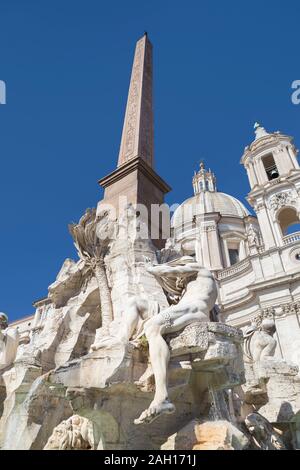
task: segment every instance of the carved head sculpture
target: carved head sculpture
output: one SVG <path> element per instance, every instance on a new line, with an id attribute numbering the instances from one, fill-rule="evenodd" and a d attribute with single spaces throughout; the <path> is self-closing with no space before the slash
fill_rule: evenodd
<path id="1" fill-rule="evenodd" d="M 269 318 L 266 318 L 262 320 L 261 326 L 261 330 L 270 335 L 271 336 L 273 336 L 276 330 L 276 327 L 275 322 L 273 319 Z"/>
<path id="2" fill-rule="evenodd" d="M 93 431 L 92 423 L 89 420 L 78 415 L 74 415 L 62 422 L 54 428 L 53 432 L 43 450 L 86 450 L 94 448 Z"/>
<path id="3" fill-rule="evenodd" d="M 0 313 L 0 330 L 3 330 L 7 328 L 8 326 L 8 317 L 5 313 L 1 312 Z"/>
<path id="4" fill-rule="evenodd" d="M 64 450 L 68 449 L 68 445 L 70 438 L 69 440 L 68 426 L 66 420 L 61 423 L 55 428 L 54 429 L 52 434 L 48 440 L 46 445 L 43 450 Z"/>

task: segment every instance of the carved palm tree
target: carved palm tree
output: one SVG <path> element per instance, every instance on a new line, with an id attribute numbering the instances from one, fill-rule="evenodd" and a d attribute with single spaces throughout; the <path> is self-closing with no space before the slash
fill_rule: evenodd
<path id="1" fill-rule="evenodd" d="M 108 283 L 104 259 L 108 249 L 108 245 L 112 235 L 113 225 L 108 219 L 108 212 L 103 212 L 98 218 L 96 215 L 96 209 L 87 209 L 86 213 L 83 215 L 78 224 L 70 224 L 69 229 L 79 256 L 94 273 L 98 283 L 102 321 L 102 329 L 103 333 L 108 332 L 108 327 L 113 319 L 113 312 L 110 289 Z"/>

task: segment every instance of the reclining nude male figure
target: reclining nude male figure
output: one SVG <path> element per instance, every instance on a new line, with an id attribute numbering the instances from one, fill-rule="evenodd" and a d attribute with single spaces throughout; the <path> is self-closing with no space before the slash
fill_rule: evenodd
<path id="1" fill-rule="evenodd" d="M 148 341 L 150 360 L 155 380 L 155 396 L 148 409 L 143 412 L 134 422 L 137 424 L 150 423 L 162 414 L 175 412 L 175 407 L 168 398 L 167 381 L 167 371 L 170 355 L 169 348 L 163 337 L 164 334 L 176 332 L 195 322 L 208 322 L 210 313 L 214 308 L 217 297 L 217 289 L 215 280 L 211 272 L 204 268 L 191 257 L 186 256 L 172 262 L 160 265 L 147 266 L 148 272 L 155 276 L 164 289 L 168 292 L 173 294 L 181 290 L 178 302 L 147 320 L 144 325 L 144 332 Z"/>

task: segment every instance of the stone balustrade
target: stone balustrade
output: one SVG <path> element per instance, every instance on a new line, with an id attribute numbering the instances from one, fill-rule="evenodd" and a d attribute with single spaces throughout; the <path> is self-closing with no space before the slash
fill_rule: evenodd
<path id="1" fill-rule="evenodd" d="M 217 274 L 217 278 L 218 280 L 222 280 L 243 272 L 247 270 L 251 265 L 250 259 L 246 259 L 232 266 L 218 272 Z"/>
<path id="2" fill-rule="evenodd" d="M 283 238 L 283 242 L 285 246 L 289 245 L 293 243 L 298 242 L 300 241 L 300 232 L 295 232 L 295 233 L 288 235 Z"/>

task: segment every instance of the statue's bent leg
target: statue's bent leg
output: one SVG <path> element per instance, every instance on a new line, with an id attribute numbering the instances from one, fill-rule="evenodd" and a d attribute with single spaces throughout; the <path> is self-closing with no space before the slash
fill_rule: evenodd
<path id="1" fill-rule="evenodd" d="M 197 305 L 190 304 L 173 306 L 161 312 L 161 313 L 147 321 L 145 325 L 145 333 L 149 343 L 149 351 L 150 359 L 155 379 L 155 383 L 156 387 L 154 399 L 147 410 L 143 412 L 139 418 L 135 420 L 135 424 L 150 423 L 160 415 L 166 413 L 171 413 L 175 411 L 175 406 L 168 400 L 167 379 L 167 369 L 170 356 L 169 348 L 162 335 L 167 332 L 172 332 L 177 331 L 194 322 L 201 321 L 207 321 L 208 317 L 203 311 L 199 311 L 199 304 L 203 303 L 203 310 L 206 311 L 206 303 L 200 301 Z"/>

